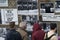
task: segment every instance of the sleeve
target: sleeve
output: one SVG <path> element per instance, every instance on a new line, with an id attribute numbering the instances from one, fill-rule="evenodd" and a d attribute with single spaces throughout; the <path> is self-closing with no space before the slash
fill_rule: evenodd
<path id="1" fill-rule="evenodd" d="M 5 38 L 5 40 L 10 40 L 10 34 L 7 34 Z"/>
<path id="2" fill-rule="evenodd" d="M 17 37 L 18 40 L 23 40 L 20 34 L 18 32 Z"/>
<path id="3" fill-rule="evenodd" d="M 32 40 L 35 40 L 35 36 L 33 34 L 32 36 Z"/>
<path id="4" fill-rule="evenodd" d="M 29 40 L 29 38 L 26 34 L 23 38 L 23 40 Z"/>
<path id="5" fill-rule="evenodd" d="M 53 40 L 58 40 L 58 37 L 56 36 L 54 36 L 50 39 Z"/>
<path id="6" fill-rule="evenodd" d="M 48 34 L 45 34 L 44 39 L 46 39 L 46 35 Z"/>

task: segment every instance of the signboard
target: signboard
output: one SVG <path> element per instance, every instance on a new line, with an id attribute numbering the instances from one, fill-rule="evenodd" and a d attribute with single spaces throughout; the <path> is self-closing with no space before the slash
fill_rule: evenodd
<path id="1" fill-rule="evenodd" d="M 1 9 L 2 20 L 2 24 L 7 24 L 12 21 L 14 21 L 16 24 L 17 26 L 18 22 L 18 18 L 17 9 Z"/>
<path id="2" fill-rule="evenodd" d="M 46 2 L 41 2 L 40 5 L 40 13 L 54 13 L 54 3 L 50 2 L 44 3 Z"/>
<path id="3" fill-rule="evenodd" d="M 0 0 L 0 7 L 7 7 L 8 5 L 8 0 Z"/>
<path id="4" fill-rule="evenodd" d="M 34 9 L 36 10 L 22 10 L 18 11 L 18 14 L 21 15 L 38 15 L 38 9 Z"/>
<path id="5" fill-rule="evenodd" d="M 38 15 L 38 9 L 37 4 L 37 0 L 27 0 L 29 1 L 25 0 L 19 0 L 21 1 L 18 0 L 17 2 L 18 10 L 18 14 L 21 15 Z"/>
<path id="6" fill-rule="evenodd" d="M 60 15 L 56 15 L 52 16 L 42 16 L 42 20 L 45 21 L 60 21 Z"/>
<path id="7" fill-rule="evenodd" d="M 60 13 L 60 1 L 56 0 L 55 5 L 55 13 Z"/>

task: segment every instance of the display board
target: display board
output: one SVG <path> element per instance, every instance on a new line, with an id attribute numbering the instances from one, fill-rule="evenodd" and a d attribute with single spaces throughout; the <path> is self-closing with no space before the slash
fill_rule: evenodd
<path id="1" fill-rule="evenodd" d="M 60 1 L 56 1 L 55 4 L 55 13 L 59 13 L 60 11 Z"/>
<path id="2" fill-rule="evenodd" d="M 15 25 L 18 25 L 18 18 L 17 9 L 1 9 L 1 13 L 2 19 L 2 24 L 7 24 L 12 21 L 13 21 L 17 24 Z"/>
<path id="3" fill-rule="evenodd" d="M 45 21 L 60 21 L 60 15 L 56 15 L 52 16 L 42 16 L 42 20 Z"/>
<path id="4" fill-rule="evenodd" d="M 0 7 L 8 7 L 8 0 L 0 0 Z"/>
<path id="5" fill-rule="evenodd" d="M 20 15 L 38 15 L 38 9 L 37 4 L 37 0 L 19 0 L 17 1 L 18 13 Z"/>
<path id="6" fill-rule="evenodd" d="M 49 14 L 50 13 L 54 13 L 54 3 L 50 2 L 41 2 L 40 5 L 40 15 Z"/>
<path id="7" fill-rule="evenodd" d="M 22 10 L 18 11 L 18 14 L 21 15 L 38 15 L 38 9 L 34 9 L 36 10 Z"/>

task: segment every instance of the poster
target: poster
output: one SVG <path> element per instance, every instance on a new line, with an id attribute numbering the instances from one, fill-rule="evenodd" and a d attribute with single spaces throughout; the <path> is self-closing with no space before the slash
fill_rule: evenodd
<path id="1" fill-rule="evenodd" d="M 54 13 L 54 3 L 50 2 L 44 3 L 45 2 L 41 2 L 40 5 L 40 13 Z"/>
<path id="2" fill-rule="evenodd" d="M 2 24 L 1 12 L 1 9 L 0 12 L 0 24 Z"/>
<path id="3" fill-rule="evenodd" d="M 29 1 L 25 0 L 19 0 L 17 1 L 18 9 L 18 14 L 21 15 L 38 15 L 38 9 L 37 4 L 37 0 L 27 0 Z"/>
<path id="4" fill-rule="evenodd" d="M 17 26 L 18 22 L 18 18 L 17 9 L 1 9 L 2 19 L 2 24 L 7 24 L 12 21 L 14 21 L 16 24 Z"/>
<path id="5" fill-rule="evenodd" d="M 55 13 L 59 13 L 60 11 L 60 1 L 56 1 L 55 4 Z"/>
<path id="6" fill-rule="evenodd" d="M 22 10 L 18 11 L 18 15 L 38 15 L 38 9 L 34 9 L 36 10 Z"/>
<path id="7" fill-rule="evenodd" d="M 8 0 L 0 0 L 0 7 L 8 7 Z"/>
<path id="8" fill-rule="evenodd" d="M 52 16 L 42 16 L 42 20 L 45 21 L 60 21 L 60 15 L 56 15 Z"/>

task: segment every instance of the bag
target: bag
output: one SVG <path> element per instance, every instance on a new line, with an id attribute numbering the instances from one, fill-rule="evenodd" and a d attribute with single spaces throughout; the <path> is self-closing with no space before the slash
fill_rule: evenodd
<path id="1" fill-rule="evenodd" d="M 52 34 L 49 38 L 46 32 L 46 39 L 44 40 L 49 40 L 55 35 L 57 34 Z"/>

